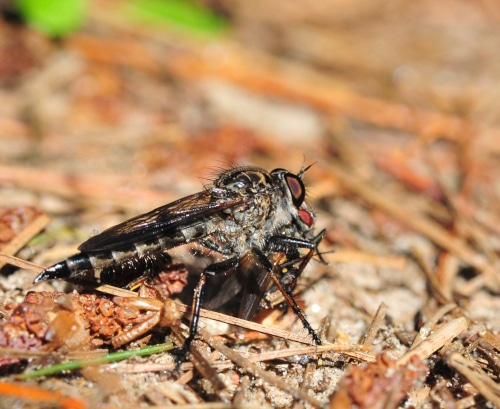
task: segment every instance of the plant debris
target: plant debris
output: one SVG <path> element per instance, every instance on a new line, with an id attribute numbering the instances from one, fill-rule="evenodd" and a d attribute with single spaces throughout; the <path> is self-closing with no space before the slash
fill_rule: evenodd
<path id="1" fill-rule="evenodd" d="M 140 291 L 147 294 L 140 297 L 106 297 L 95 294 L 79 293 L 75 291 L 70 293 L 52 292 L 29 292 L 23 303 L 17 305 L 7 304 L 4 309 L 9 316 L 7 321 L 0 323 L 0 347 L 19 350 L 49 352 L 62 349 L 66 351 L 88 351 L 109 345 L 116 349 L 133 341 L 137 341 L 144 336 L 151 337 L 150 331 L 155 328 L 170 327 L 179 321 L 180 315 L 172 298 L 162 299 L 158 291 L 153 288 Z M 18 358 L 10 359 L 8 353 L 3 356 L 1 362 L 2 366 L 19 362 Z"/>
<path id="2" fill-rule="evenodd" d="M 167 25 L 140 25 L 115 2 L 91 0 L 82 28 L 54 42 L 5 12 L 0 19 L 0 195 L 0 407 L 63 407 L 150 407 L 163 406 L 292 408 L 297 407 L 500 407 L 499 379 L 500 357 L 500 185 L 498 92 L 499 7 L 492 2 L 303 2 L 202 2 L 230 27 L 217 37 L 203 38 Z M 327 265 L 311 261 L 296 285 L 298 301 L 324 345 L 314 346 L 293 313 L 283 309 L 282 300 L 269 298 L 253 322 L 235 319 L 230 302 L 220 311 L 201 310 L 200 331 L 186 362 L 179 365 L 170 341 L 181 345 L 196 275 L 205 267 L 193 247 L 175 249 L 172 265 L 137 293 L 107 286 L 90 290 L 60 281 L 31 284 L 41 269 L 75 254 L 77 246 L 91 236 L 122 221 L 198 191 L 224 169 L 236 164 L 297 171 L 313 162 L 304 179 L 318 229 L 327 229 L 320 248 Z M 119 362 L 91 360 L 124 352 Z M 133 353 L 151 347 L 156 353 Z M 27 380 L 40 369 L 48 372 Z"/>

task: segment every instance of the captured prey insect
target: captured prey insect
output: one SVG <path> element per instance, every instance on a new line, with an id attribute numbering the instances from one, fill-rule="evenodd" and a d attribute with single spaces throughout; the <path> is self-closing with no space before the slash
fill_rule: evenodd
<path id="1" fill-rule="evenodd" d="M 291 173 L 284 169 L 276 169 L 270 172 L 256 167 L 233 167 L 223 172 L 204 190 L 130 219 L 90 238 L 79 247 L 80 253 L 43 270 L 33 282 L 52 279 L 62 279 L 77 283 L 94 283 L 124 286 L 141 277 L 149 277 L 173 262 L 167 250 L 189 243 L 194 243 L 217 256 L 216 261 L 203 270 L 194 292 L 190 330 L 185 346 L 189 346 L 196 333 L 200 311 L 204 298 L 205 286 L 214 275 L 223 276 L 223 283 L 214 298 L 218 298 L 213 305 L 221 304 L 241 292 L 239 318 L 252 319 L 265 293 L 272 288 L 278 289 L 318 345 L 322 342 L 305 317 L 292 295 L 297 279 L 313 256 L 321 256 L 317 248 L 324 235 L 325 229 L 314 235 L 315 216 L 305 203 L 305 188 L 302 179 L 308 168 L 302 168 L 298 174 Z"/>

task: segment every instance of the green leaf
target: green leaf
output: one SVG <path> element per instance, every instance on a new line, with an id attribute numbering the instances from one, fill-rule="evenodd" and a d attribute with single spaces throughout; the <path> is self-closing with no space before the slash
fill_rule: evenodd
<path id="1" fill-rule="evenodd" d="M 114 362 L 130 358 L 136 356 L 146 356 L 175 349 L 173 343 L 169 342 L 169 343 L 155 345 L 146 347 L 136 350 L 119 351 L 95 358 L 83 360 L 78 360 L 57 364 L 34 371 L 23 374 L 17 376 L 18 379 L 25 380 L 50 375 L 64 371 L 68 371 L 76 369 L 80 369 L 88 366 L 97 365 Z"/>
<path id="2" fill-rule="evenodd" d="M 86 5 L 86 0 L 15 0 L 20 13 L 27 23 L 47 35 L 55 37 L 62 37 L 79 28 L 84 20 Z"/>
<path id="3" fill-rule="evenodd" d="M 227 22 L 209 9 L 188 0 L 133 0 L 127 3 L 127 12 L 133 18 L 144 23 L 150 23 L 162 25 L 173 25 L 177 27 L 194 33 L 203 34 L 219 34 L 227 28 Z"/>

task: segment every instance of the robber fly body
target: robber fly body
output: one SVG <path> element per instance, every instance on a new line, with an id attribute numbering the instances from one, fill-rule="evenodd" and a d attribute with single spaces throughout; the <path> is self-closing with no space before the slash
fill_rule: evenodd
<path id="1" fill-rule="evenodd" d="M 250 319 L 256 312 L 264 294 L 272 288 L 277 288 L 318 345 L 322 343 L 296 303 L 292 293 L 299 275 L 313 256 L 318 254 L 317 247 L 325 232 L 315 235 L 313 229 L 315 216 L 305 203 L 305 189 L 302 178 L 307 168 L 295 175 L 283 169 L 276 169 L 270 172 L 254 167 L 235 167 L 221 173 L 212 184 L 204 190 L 123 222 L 100 233 L 79 246 L 80 253 L 73 256 L 44 270 L 35 278 L 34 282 L 52 279 L 62 279 L 77 283 L 93 283 L 125 286 L 142 276 L 150 276 L 172 262 L 168 250 L 189 243 L 194 243 L 218 255 L 217 261 L 205 268 L 195 288 L 189 337 L 186 341 L 187 346 L 195 336 L 206 283 L 214 275 L 224 275 L 223 283 L 216 296 L 223 301 L 242 291 L 239 317 Z"/>

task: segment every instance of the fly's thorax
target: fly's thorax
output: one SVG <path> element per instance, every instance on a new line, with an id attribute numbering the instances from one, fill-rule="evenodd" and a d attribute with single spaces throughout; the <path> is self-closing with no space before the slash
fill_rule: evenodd
<path id="1" fill-rule="evenodd" d="M 270 174 L 266 171 L 262 169 L 254 167 L 236 167 L 228 170 L 222 173 L 214 183 L 214 191 L 225 191 L 227 195 L 236 195 L 242 197 L 246 197 L 267 191 L 271 188 L 272 182 Z"/>
<path id="2" fill-rule="evenodd" d="M 237 225 L 239 225 L 243 230 L 250 229 L 250 230 L 262 228 L 265 222 L 272 216 L 272 212 L 275 208 L 272 194 L 268 193 L 269 194 L 256 194 L 250 197 L 248 201 L 243 206 L 238 206 L 231 210 L 231 217 Z"/>
<path id="3" fill-rule="evenodd" d="M 273 210 L 273 201 L 276 193 L 280 193 L 274 185 L 269 173 L 259 168 L 247 167 L 233 168 L 223 173 L 214 183 L 212 190 L 212 198 L 216 200 L 235 199 L 241 199 L 241 203 L 222 211 L 222 217 L 226 222 L 226 226 L 229 230 L 240 229 L 240 233 L 244 234 L 249 230 L 260 228 L 269 217 L 270 212 Z"/>
<path id="4" fill-rule="evenodd" d="M 275 231 L 279 224 L 288 223 L 290 219 L 290 216 L 276 224 L 276 204 L 272 199 L 272 195 L 268 194 L 255 194 L 242 204 L 222 211 L 216 230 L 211 232 L 206 238 L 201 241 L 205 246 L 224 254 L 239 255 L 253 248 L 264 248 L 267 238 Z"/>

